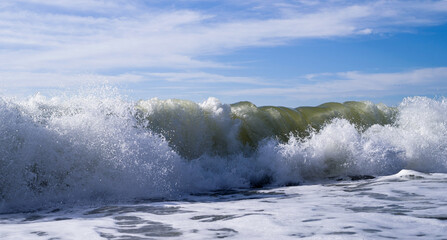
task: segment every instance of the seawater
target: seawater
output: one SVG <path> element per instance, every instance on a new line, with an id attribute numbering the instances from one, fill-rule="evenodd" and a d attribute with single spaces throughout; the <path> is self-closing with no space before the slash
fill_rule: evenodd
<path id="1" fill-rule="evenodd" d="M 447 182 L 447 174 L 429 174 L 408 170 L 403 170 L 396 174 L 373 179 L 352 181 L 348 179 L 315 183 L 296 186 L 255 189 L 232 189 L 193 194 L 172 200 L 141 200 L 133 202 L 108 204 L 94 204 L 90 206 L 76 206 L 0 215 L 0 239 L 215 239 L 225 238 L 242 239 L 403 239 L 445 239 L 447 213 L 445 189 Z"/>
<path id="2" fill-rule="evenodd" d="M 414 238 L 445 239 L 447 204 L 445 194 L 447 166 L 447 100 L 410 96 L 394 107 L 366 102 L 327 103 L 314 107 L 259 107 L 247 102 L 226 105 L 213 97 L 202 103 L 173 99 L 131 101 L 106 90 L 48 98 L 39 94 L 23 100 L 5 97 L 0 98 L 0 231 L 1 239 L 84 239 L 219 238 L 225 237 L 267 239 L 277 236 L 284 238 L 341 239 Z"/>

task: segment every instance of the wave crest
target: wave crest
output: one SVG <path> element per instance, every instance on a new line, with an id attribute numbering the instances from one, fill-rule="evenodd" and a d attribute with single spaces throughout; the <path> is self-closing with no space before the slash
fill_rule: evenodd
<path id="1" fill-rule="evenodd" d="M 5 212 L 63 202 L 93 201 L 175 196 L 179 194 L 223 188 L 293 184 L 332 177 L 355 175 L 389 175 L 407 169 L 425 172 L 447 172 L 447 104 L 444 99 L 436 100 L 420 97 L 407 98 L 396 108 L 364 102 L 328 103 L 315 107 L 301 107 L 294 109 L 282 107 L 258 107 L 248 102 L 225 105 L 213 97 L 200 104 L 183 100 L 164 100 L 154 99 L 136 102 L 127 101 L 117 96 L 87 94 L 71 97 L 48 98 L 38 95 L 23 101 L 2 97 L 0 103 L 0 197 L 2 204 L 0 210 Z"/>

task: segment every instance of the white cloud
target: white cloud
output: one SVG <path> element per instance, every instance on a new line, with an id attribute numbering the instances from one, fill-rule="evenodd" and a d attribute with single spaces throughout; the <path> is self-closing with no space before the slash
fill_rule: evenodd
<path id="1" fill-rule="evenodd" d="M 301 8 L 308 5 L 304 0 L 286 14 L 279 12 L 277 17 L 266 18 L 258 18 L 254 15 L 248 19 L 237 16 L 229 20 L 219 21 L 219 14 L 207 13 L 197 10 L 163 10 L 146 7 L 142 1 L 70 1 L 66 0 L 52 1 L 27 0 L 29 1 L 16 1 L 14 6 L 0 8 L 0 45 L 4 46 L 0 52 L 0 71 L 66 71 L 75 72 L 133 68 L 161 67 L 174 69 L 183 68 L 193 68 L 226 67 L 223 63 L 204 60 L 206 56 L 225 53 L 241 48 L 284 44 L 293 39 L 339 37 L 380 32 L 384 26 L 388 29 L 394 25 L 431 24 L 439 20 L 433 13 L 447 10 L 444 2 L 424 2 L 380 1 L 371 3 L 331 5 L 317 4 L 305 13 Z M 45 5 L 81 11 L 92 9 L 107 9 L 114 14 L 87 15 L 44 8 Z M 30 9 L 20 9 L 20 3 L 33 3 L 40 8 Z M 277 8 L 281 9 L 285 6 L 277 3 Z M 416 8 L 422 9 L 415 16 Z M 294 2 L 283 2 L 289 5 Z"/>
<path id="2" fill-rule="evenodd" d="M 78 87 L 93 82 L 104 83 L 108 83 L 112 84 L 126 82 L 139 82 L 144 80 L 144 76 L 136 74 L 103 75 L 97 74 L 72 74 L 50 73 L 22 72 L 0 72 L 0 88 L 23 88 L 27 87 L 32 88 L 51 88 L 74 87 Z"/>
<path id="3" fill-rule="evenodd" d="M 129 4 L 133 1 L 119 0 L 74 0 L 76 1 L 70 0 L 16 0 L 15 2 L 22 7 L 26 7 L 28 3 L 29 7 L 41 6 L 58 8 L 71 11 L 104 12 L 112 13 L 109 11 L 115 11 L 119 9 L 124 10 L 136 10 L 135 5 Z"/>
<path id="4" fill-rule="evenodd" d="M 334 38 L 357 36 L 387 32 L 401 31 L 408 27 L 446 23 L 447 1 L 297 1 L 293 0 L 273 1 L 250 0 L 244 1 L 214 2 L 220 4 L 233 4 L 229 10 L 188 8 L 189 1 L 184 1 L 182 7 L 171 7 L 170 3 L 163 4 L 158 2 L 158 7 L 148 6 L 149 2 L 140 0 L 82 0 L 78 1 L 60 0 L 12 0 L 0 3 L 0 83 L 0 89 L 35 88 L 60 88 L 68 86 L 79 86 L 87 82 L 133 83 L 150 81 L 159 83 L 153 89 L 182 89 L 188 93 L 196 93 L 226 96 L 272 96 L 307 99 L 329 99 L 346 95 L 353 96 L 367 96 L 411 91 L 410 86 L 419 86 L 422 91 L 435 83 L 442 88 L 446 88 L 447 68 L 430 68 L 398 73 L 369 74 L 360 72 L 331 73 L 309 75 L 300 80 L 308 79 L 307 83 L 284 87 L 259 77 L 241 77 L 236 74 L 223 74 L 220 70 L 234 69 L 236 63 L 217 61 L 215 55 L 227 54 L 242 48 L 283 45 L 299 39 Z M 216 86 L 222 83 L 231 83 L 224 89 Z M 210 73 L 210 68 L 221 73 Z"/>
<path id="5" fill-rule="evenodd" d="M 178 88 L 185 89 L 186 85 L 208 83 L 212 84 L 225 83 L 232 83 L 254 85 L 263 86 L 271 84 L 256 78 L 233 76 L 228 76 L 203 72 L 175 72 L 153 73 L 148 72 L 136 73 L 128 73 L 115 75 L 111 75 L 90 73 L 78 74 L 56 73 L 22 72 L 0 72 L 0 88 L 5 88 L 6 86 L 10 88 L 22 88 L 26 87 L 35 88 L 52 88 L 77 87 L 94 82 L 108 84 L 133 83 L 145 82 L 176 83 Z M 175 87 L 162 84 L 161 88 L 175 89 Z M 204 86 L 205 90 L 208 87 Z"/>
<path id="6" fill-rule="evenodd" d="M 168 73 L 148 73 L 144 74 L 150 79 L 156 79 L 164 81 L 172 82 L 193 83 L 236 83 L 241 84 L 262 85 L 271 85 L 271 84 L 264 82 L 259 79 L 248 77 L 234 77 L 208 73 L 204 72 L 170 72 Z"/>
<path id="7" fill-rule="evenodd" d="M 366 97 L 394 95 L 432 94 L 439 90 L 447 91 L 447 67 L 442 67 L 438 68 L 424 68 L 406 72 L 388 73 L 372 73 L 350 72 L 332 73 L 312 74 L 304 76 L 303 78 L 309 80 L 307 84 L 297 84 L 292 86 L 282 87 L 256 88 L 223 92 L 221 94 L 226 95 L 239 96 L 281 96 L 293 99 L 333 99 L 347 97 Z"/>

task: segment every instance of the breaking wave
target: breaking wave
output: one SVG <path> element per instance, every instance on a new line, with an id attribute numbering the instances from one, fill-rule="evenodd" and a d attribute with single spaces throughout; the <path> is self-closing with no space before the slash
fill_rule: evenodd
<path id="1" fill-rule="evenodd" d="M 152 99 L 135 102 L 124 99 L 117 94 L 92 93 L 48 98 L 38 94 L 23 101 L 0 96 L 0 212 L 6 212 L 43 207 L 58 203 L 81 203 L 96 201 L 116 201 L 146 198 L 168 198 L 194 192 L 230 188 L 271 185 L 278 186 L 341 176 L 362 175 L 388 175 L 407 169 L 425 172 L 447 172 L 447 101 L 443 99 L 436 100 L 423 97 L 406 98 L 399 106 L 393 107 L 365 102 L 326 103 L 316 107 L 300 107 L 295 109 L 283 107 L 258 107 L 248 102 L 225 104 L 214 98 L 210 98 L 202 103 L 172 99 L 166 100 Z"/>

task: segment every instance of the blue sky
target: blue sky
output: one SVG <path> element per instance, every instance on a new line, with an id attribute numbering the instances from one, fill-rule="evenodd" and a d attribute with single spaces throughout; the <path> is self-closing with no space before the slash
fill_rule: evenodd
<path id="1" fill-rule="evenodd" d="M 395 105 L 407 96 L 443 97 L 447 95 L 447 1 L 351 1 L 331 0 L 325 1 L 293 0 L 264 1 L 256 0 L 239 1 L 191 0 L 169 1 L 117 0 L 9 0 L 0 2 L 0 94 L 18 96 L 32 95 L 37 92 L 50 95 L 107 82 L 132 99 L 177 98 L 200 102 L 214 96 L 226 103 L 248 100 L 258 105 L 279 105 L 292 107 L 318 104 L 330 101 L 365 100 Z"/>

